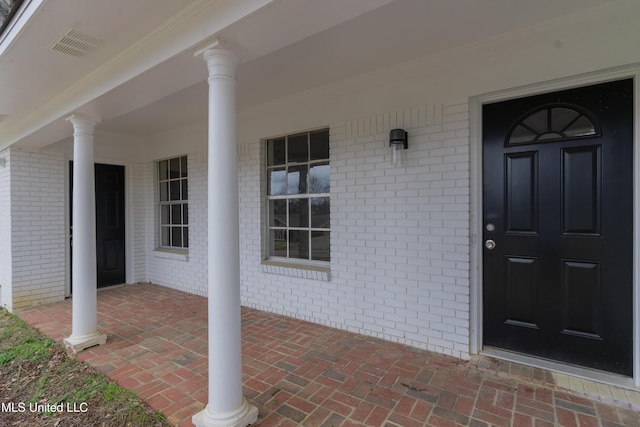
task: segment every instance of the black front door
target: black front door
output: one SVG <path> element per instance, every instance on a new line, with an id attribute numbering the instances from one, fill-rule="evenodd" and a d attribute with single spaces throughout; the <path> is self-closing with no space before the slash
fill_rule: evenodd
<path id="1" fill-rule="evenodd" d="M 633 80 L 624 80 L 485 105 L 483 111 L 483 334 L 485 345 L 586 367 L 632 376 L 633 338 L 632 272 L 633 190 Z"/>
<path id="2" fill-rule="evenodd" d="M 95 164 L 96 196 L 96 243 L 97 265 L 97 283 L 99 287 L 125 283 L 125 227 L 124 182 L 124 167 L 115 165 Z"/>
<path id="3" fill-rule="evenodd" d="M 125 189 L 124 178 L 124 167 L 115 165 L 95 164 L 95 179 L 96 227 L 97 287 L 102 287 L 125 283 L 125 203 L 124 193 Z M 71 165 L 71 181 L 73 184 L 73 169 Z M 73 224 L 73 217 L 70 222 Z"/>

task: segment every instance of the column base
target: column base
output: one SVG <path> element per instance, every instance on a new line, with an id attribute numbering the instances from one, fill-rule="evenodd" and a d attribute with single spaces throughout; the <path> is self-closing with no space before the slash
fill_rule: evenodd
<path id="1" fill-rule="evenodd" d="M 64 344 L 69 348 L 76 353 L 80 352 L 85 349 L 93 346 L 105 344 L 107 339 L 107 336 L 98 332 L 92 334 L 79 337 L 75 337 L 71 336 L 63 340 Z"/>
<path id="2" fill-rule="evenodd" d="M 232 412 L 217 414 L 211 412 L 208 405 L 201 411 L 193 416 L 192 419 L 193 424 L 197 427 L 245 427 L 257 422 L 258 410 L 255 406 L 249 405 L 247 401 L 244 398 L 242 403 L 238 409 Z"/>

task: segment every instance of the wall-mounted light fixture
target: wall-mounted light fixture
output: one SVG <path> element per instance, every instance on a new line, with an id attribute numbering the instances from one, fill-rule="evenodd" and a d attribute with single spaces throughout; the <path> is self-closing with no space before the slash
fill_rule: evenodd
<path id="1" fill-rule="evenodd" d="M 404 165 L 406 161 L 406 151 L 405 151 L 408 147 L 408 134 L 405 130 L 401 129 L 391 129 L 389 138 L 390 140 L 389 145 L 391 149 L 391 165 L 396 166 Z"/>

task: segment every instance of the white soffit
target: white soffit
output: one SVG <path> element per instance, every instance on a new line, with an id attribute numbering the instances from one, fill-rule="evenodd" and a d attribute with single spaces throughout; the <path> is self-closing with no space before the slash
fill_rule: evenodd
<path id="1" fill-rule="evenodd" d="M 216 34 L 251 52 L 238 71 L 238 94 L 239 108 L 267 102 L 395 64 L 496 36 L 586 10 L 612 4 L 624 4 L 623 0 L 542 0 L 535 2 L 523 0 L 484 0 L 478 3 L 465 0 L 334 0 L 284 0 L 272 1 L 247 0 L 239 3 L 255 6 L 255 10 Z M 174 114 L 184 106 L 191 108 L 201 103 L 207 86 L 200 85 L 206 77 L 206 67 L 190 53 L 175 55 L 100 95 L 98 88 L 84 97 L 98 96 L 87 104 L 103 117 L 103 127 L 115 132 L 119 130 L 145 135 L 163 128 L 179 126 L 195 114 L 182 115 Z M 75 78 L 94 72 L 96 85 L 102 82 L 98 77 L 113 74 L 112 70 L 89 63 L 116 54 L 118 49 L 149 34 L 150 22 L 143 29 L 125 30 L 138 24 L 132 14 L 119 14 L 118 9 L 127 10 L 139 1 L 149 6 L 150 0 L 112 0 L 97 4 L 112 16 L 109 20 L 94 16 L 85 16 L 81 26 L 76 25 L 77 18 L 55 28 L 55 35 L 63 28 L 92 32 L 97 28 L 104 28 L 94 35 L 106 39 L 103 45 L 81 61 L 74 60 L 74 69 L 65 68 L 59 81 L 44 85 L 40 97 L 60 95 L 59 87 L 74 79 L 68 72 L 75 72 Z M 186 32 L 178 23 L 166 28 L 158 44 L 151 40 L 146 44 L 162 53 L 177 47 L 175 43 L 166 43 Z M 27 132 L 34 132 L 52 138 L 53 133 L 30 127 L 34 120 L 25 120 L 10 131 L 24 139 L 32 139 L 35 146 L 43 144 L 41 137 L 27 138 Z M 230 16 L 243 16 L 232 7 L 236 0 L 220 0 L 210 3 L 205 0 L 192 0 L 191 11 L 228 5 Z M 196 24 L 200 35 L 204 34 L 202 28 L 211 28 L 210 20 L 218 15 L 198 14 L 188 21 Z M 129 71 L 140 69 L 139 51 L 122 61 Z M 179 3 L 154 0 L 166 14 Z M 32 67 L 19 73 L 21 79 L 44 68 Z M 0 94 L 12 94 L 17 88 L 3 87 L 0 81 Z M 76 0 L 48 0 L 48 5 L 71 2 Z M 53 117 L 55 110 L 47 104 L 46 113 Z M 66 57 L 49 49 L 47 54 L 62 58 Z M 24 101 L 23 94 L 15 92 L 17 102 Z M 39 76 L 44 83 L 50 71 Z M 179 95 L 185 89 L 194 97 Z M 11 66 L 0 61 L 0 74 L 4 65 Z M 139 18 L 153 19 L 143 13 Z M 50 34 L 46 44 L 56 37 Z M 57 59 L 49 58 L 48 62 L 57 63 Z M 109 24 L 120 23 L 117 29 Z M 77 85 L 68 85 L 68 92 Z M 5 136 L 0 127 L 0 137 Z"/>

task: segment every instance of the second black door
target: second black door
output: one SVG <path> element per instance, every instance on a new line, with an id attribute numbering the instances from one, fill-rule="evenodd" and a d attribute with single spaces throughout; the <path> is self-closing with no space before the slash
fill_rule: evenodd
<path id="1" fill-rule="evenodd" d="M 125 178 L 124 167 L 116 165 L 95 164 L 95 175 L 96 231 L 97 288 L 125 283 Z M 70 166 L 71 183 L 73 183 L 73 165 L 71 161 Z M 73 219 L 71 215 L 71 225 L 73 225 Z M 71 205 L 71 214 L 73 209 Z"/>
<path id="2" fill-rule="evenodd" d="M 99 287 L 125 283 L 125 240 L 124 167 L 115 165 L 95 164 L 96 190 L 96 242 L 97 264 L 97 283 Z"/>

